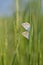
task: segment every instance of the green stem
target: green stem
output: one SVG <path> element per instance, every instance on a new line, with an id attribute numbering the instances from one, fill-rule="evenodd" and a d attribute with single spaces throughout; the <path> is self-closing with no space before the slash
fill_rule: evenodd
<path id="1" fill-rule="evenodd" d="M 40 32 L 41 28 L 40 30 L 40 14 L 41 4 L 41 0 L 39 0 L 38 5 L 38 26 L 37 24 L 38 28 L 37 31 L 38 43 L 38 65 L 41 65 L 41 52 L 40 41 L 40 36 L 41 38 L 40 34 L 41 36 Z"/>

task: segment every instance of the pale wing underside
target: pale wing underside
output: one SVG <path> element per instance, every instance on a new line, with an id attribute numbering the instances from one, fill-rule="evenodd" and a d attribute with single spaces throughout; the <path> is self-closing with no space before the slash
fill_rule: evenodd
<path id="1" fill-rule="evenodd" d="M 22 34 L 25 38 L 29 39 L 29 32 L 25 31 L 26 32 L 22 32 Z"/>
<path id="2" fill-rule="evenodd" d="M 30 31 L 30 24 L 27 22 L 23 23 L 22 22 L 22 26 L 26 29 L 24 30 Z"/>

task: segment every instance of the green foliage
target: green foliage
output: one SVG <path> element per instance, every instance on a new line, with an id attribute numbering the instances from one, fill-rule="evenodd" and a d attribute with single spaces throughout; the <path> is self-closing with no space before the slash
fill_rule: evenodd
<path id="1" fill-rule="evenodd" d="M 20 10 L 20 13 L 18 9 L 16 13 L 15 11 L 15 13 L 12 17 L 4 18 L 0 18 L 0 65 L 37 65 L 35 64 L 39 65 L 43 65 L 43 17 L 40 13 L 39 15 L 40 11 L 40 2 L 39 1 L 35 2 L 35 0 L 34 1 L 29 3 L 30 2 L 27 3 L 25 8 L 23 9 L 25 10 L 21 12 Z M 26 22 L 30 23 L 31 27 L 30 34 L 30 38 L 28 41 L 26 38 L 21 35 L 21 34 L 24 30 L 21 25 L 22 22 Z M 19 5 L 18 6 L 19 8 Z"/>

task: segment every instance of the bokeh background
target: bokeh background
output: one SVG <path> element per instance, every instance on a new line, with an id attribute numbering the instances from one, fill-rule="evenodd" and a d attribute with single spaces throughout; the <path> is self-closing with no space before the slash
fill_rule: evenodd
<path id="1" fill-rule="evenodd" d="M 43 65 L 43 0 L 0 0 L 0 65 Z M 20 25 L 25 22 L 26 22 L 30 23 L 31 27 L 30 34 L 30 39 L 29 40 L 24 37 L 23 37 L 21 33 L 26 30 Z"/>

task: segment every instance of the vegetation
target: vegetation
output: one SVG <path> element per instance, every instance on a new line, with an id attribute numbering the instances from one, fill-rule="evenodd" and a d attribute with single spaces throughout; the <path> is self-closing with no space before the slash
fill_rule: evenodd
<path id="1" fill-rule="evenodd" d="M 19 2 L 20 4 L 19 0 L 16 0 L 16 11 L 12 17 L 2 18 L 0 16 L 0 65 L 43 65 L 43 29 L 42 31 L 43 27 L 43 15 L 41 13 L 41 1 L 40 0 L 36 1 L 38 0 L 31 0 L 34 2 L 28 2 L 26 5 L 26 6 L 23 11 L 19 11 L 19 6 L 20 8 Z M 22 36 L 21 34 L 24 30 L 21 25 L 21 23 L 24 23 L 22 22 L 26 22 L 30 23 L 31 27 L 30 32 L 30 39 L 29 40 Z"/>

